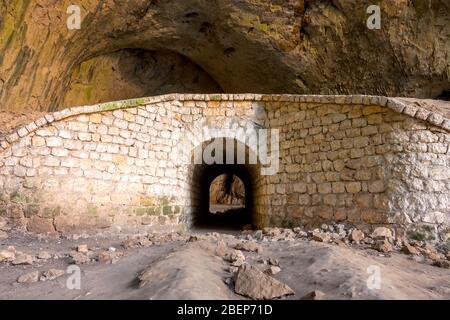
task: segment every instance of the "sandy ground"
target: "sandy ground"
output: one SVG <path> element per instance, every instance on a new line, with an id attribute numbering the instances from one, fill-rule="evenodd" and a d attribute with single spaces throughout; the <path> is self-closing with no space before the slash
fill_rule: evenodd
<path id="1" fill-rule="evenodd" d="M 122 249 L 120 244 L 124 237 L 94 238 L 71 240 L 40 239 L 19 233 L 11 235 L 9 239 L 0 242 L 0 250 L 12 245 L 25 253 L 36 254 L 43 249 L 51 254 L 57 254 L 60 258 L 39 261 L 27 266 L 15 266 L 5 263 L 0 263 L 0 299 L 225 299 L 246 299 L 234 293 L 233 284 L 227 284 L 224 280 L 230 277 L 229 266 L 216 252 L 218 243 L 225 243 L 231 246 L 240 241 L 241 235 L 217 234 L 196 241 L 176 240 L 157 243 L 147 247 L 131 249 Z M 254 265 L 263 270 L 268 267 L 260 262 L 270 258 L 278 259 L 281 269 L 274 277 L 290 286 L 296 294 L 283 299 L 297 299 L 314 290 L 319 290 L 325 293 L 325 299 L 450 299 L 450 270 L 432 266 L 424 262 L 419 262 L 402 253 L 381 254 L 374 250 L 352 246 L 328 244 L 302 239 L 291 241 L 272 241 L 258 241 L 264 250 L 260 253 L 245 252 L 246 262 Z M 108 249 L 113 246 L 125 253 L 116 263 L 110 264 L 95 262 L 81 266 L 81 290 L 69 290 L 66 285 L 69 273 L 54 280 L 21 285 L 16 281 L 19 276 L 35 270 L 44 271 L 53 268 L 65 270 L 72 262 L 66 255 L 80 244 L 87 244 L 92 251 Z M 379 268 L 381 289 L 369 289 L 367 284 L 370 276 L 368 269 Z M 144 270 L 150 270 L 150 280 L 140 288 L 137 276 Z"/>

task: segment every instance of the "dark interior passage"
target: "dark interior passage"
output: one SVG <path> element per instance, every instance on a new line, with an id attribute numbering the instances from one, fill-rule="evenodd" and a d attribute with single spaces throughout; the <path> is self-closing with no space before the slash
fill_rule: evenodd
<path id="1" fill-rule="evenodd" d="M 192 223 L 194 227 L 205 228 L 236 229 L 241 229 L 247 225 L 253 225 L 254 221 L 254 210 L 255 206 L 254 199 L 255 182 L 259 173 L 257 164 L 238 164 L 236 160 L 233 164 L 218 164 L 214 163 L 209 165 L 204 163 L 193 165 L 192 184 L 191 200 L 193 205 L 193 210 Z M 244 148 L 240 150 L 246 150 L 246 159 L 248 163 L 248 148 Z M 235 150 L 237 146 L 240 142 L 234 142 Z M 226 158 L 226 149 L 223 156 Z"/>

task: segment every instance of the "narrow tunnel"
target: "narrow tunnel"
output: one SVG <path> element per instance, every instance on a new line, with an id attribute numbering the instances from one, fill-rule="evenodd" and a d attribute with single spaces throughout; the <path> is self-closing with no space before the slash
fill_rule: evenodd
<path id="1" fill-rule="evenodd" d="M 254 226 L 256 221 L 255 200 L 255 194 L 259 177 L 259 165 L 253 152 L 245 145 L 241 142 L 234 139 L 220 139 L 222 142 L 223 150 L 214 163 L 208 164 L 202 159 L 201 164 L 192 164 L 191 187 L 192 221 L 191 227 L 205 229 L 218 229 L 239 230 L 246 226 L 250 225 Z M 211 187 L 214 181 L 223 175 L 234 177 L 242 182 L 244 195 L 242 205 L 237 205 L 235 203 L 215 211 L 211 204 Z M 221 192 L 228 193 L 226 182 L 221 184 L 222 189 L 216 185 L 216 189 L 212 192 Z M 206 145 L 211 142 L 209 141 L 196 148 L 202 148 L 202 155 Z"/>

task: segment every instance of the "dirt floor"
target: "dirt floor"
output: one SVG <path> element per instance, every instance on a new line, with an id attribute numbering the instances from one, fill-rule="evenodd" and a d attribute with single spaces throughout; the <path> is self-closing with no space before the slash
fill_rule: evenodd
<path id="1" fill-rule="evenodd" d="M 13 265 L 7 262 L 0 263 L 0 299 L 247 299 L 235 293 L 230 272 L 230 263 L 224 260 L 220 247 L 234 248 L 238 243 L 250 243 L 259 249 L 255 251 L 243 251 L 246 264 L 254 265 L 263 272 L 275 261 L 281 270 L 274 278 L 288 285 L 296 293 L 283 299 L 300 299 L 310 292 L 319 290 L 325 294 L 324 299 L 450 299 L 450 270 L 433 266 L 425 259 L 397 252 L 381 253 L 361 244 L 335 244 L 318 242 L 307 238 L 261 236 L 261 232 L 252 233 L 248 232 L 221 233 L 200 231 L 191 233 L 177 233 L 157 235 L 122 235 L 56 239 L 37 237 L 18 232 L 11 232 L 8 239 L 0 241 L 0 251 L 14 245 L 15 250 L 36 257 L 48 253 L 52 258 L 36 259 L 31 265 Z M 17 283 L 19 277 L 34 271 L 44 272 L 50 269 L 66 270 L 69 265 L 73 264 L 78 251 L 86 250 L 85 244 L 88 250 L 85 256 L 95 257 L 100 253 L 107 254 L 105 259 L 92 259 L 87 262 L 78 262 L 81 272 L 80 289 L 69 290 L 67 283 L 72 274 L 65 273 L 53 280 L 39 281 L 32 283 Z M 374 269 L 379 271 L 380 288 L 370 286 Z M 145 270 L 145 282 L 139 275 Z"/>

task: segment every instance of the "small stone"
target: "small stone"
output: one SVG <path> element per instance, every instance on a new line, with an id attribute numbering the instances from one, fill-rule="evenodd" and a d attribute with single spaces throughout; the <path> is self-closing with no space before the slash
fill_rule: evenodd
<path id="1" fill-rule="evenodd" d="M 269 258 L 268 263 L 273 266 L 279 266 L 279 261 L 277 259 L 273 258 Z"/>
<path id="2" fill-rule="evenodd" d="M 46 260 L 51 259 L 52 256 L 47 252 L 46 251 L 42 251 L 38 253 L 37 258 L 39 259 Z"/>
<path id="3" fill-rule="evenodd" d="M 8 250 L 1 250 L 0 253 L 0 262 L 10 262 L 14 260 L 15 258 L 15 251 L 6 249 Z"/>
<path id="4" fill-rule="evenodd" d="M 443 268 L 449 269 L 450 267 L 450 261 L 442 259 L 440 260 L 438 260 L 434 261 L 433 265 L 438 267 Z"/>
<path id="5" fill-rule="evenodd" d="M 20 283 L 36 283 L 39 279 L 39 273 L 38 271 L 35 271 L 28 273 L 21 276 L 17 279 L 17 282 Z"/>
<path id="6" fill-rule="evenodd" d="M 265 272 L 270 275 L 275 275 L 279 273 L 280 271 L 281 273 L 281 268 L 277 266 L 272 266 L 268 268 Z"/>
<path id="7" fill-rule="evenodd" d="M 307 294 L 300 299 L 303 300 L 323 300 L 325 297 L 325 293 L 321 292 L 323 291 L 316 290 Z"/>
<path id="8" fill-rule="evenodd" d="M 261 253 L 262 251 L 262 247 L 258 244 L 257 243 L 248 241 L 249 242 L 244 242 L 238 243 L 235 247 L 236 250 L 241 250 L 245 251 Z"/>
<path id="9" fill-rule="evenodd" d="M 7 239 L 8 237 L 8 236 L 7 232 L 3 231 L 0 230 L 0 241 L 3 240 Z"/>
<path id="10" fill-rule="evenodd" d="M 245 259 L 245 256 L 242 251 L 238 250 L 234 250 L 229 253 L 226 253 L 223 259 L 226 261 L 230 262 L 233 266 L 240 266 L 244 263 Z"/>
<path id="11" fill-rule="evenodd" d="M 365 237 L 364 233 L 361 231 L 357 229 L 354 229 L 350 234 L 349 238 L 353 241 L 358 242 L 362 241 Z"/>
<path id="12" fill-rule="evenodd" d="M 311 235 L 312 239 L 319 242 L 330 242 L 331 238 L 332 237 L 328 234 L 318 231 L 313 231 Z"/>
<path id="13" fill-rule="evenodd" d="M 49 270 L 45 272 L 41 275 L 40 280 L 41 281 L 53 280 L 64 275 L 65 273 L 65 271 L 64 270 L 56 269 L 49 269 Z"/>
<path id="14" fill-rule="evenodd" d="M 418 255 L 420 254 L 418 250 L 414 247 L 409 244 L 409 243 L 405 241 L 402 250 L 403 252 L 410 255 Z"/>
<path id="15" fill-rule="evenodd" d="M 70 255 L 74 264 L 79 265 L 90 263 L 91 259 L 86 255 L 85 254 L 73 251 L 73 252 L 70 253 Z"/>
<path id="16" fill-rule="evenodd" d="M 375 249 L 380 252 L 385 253 L 392 252 L 393 250 L 392 244 L 387 240 L 380 240 L 375 243 L 374 248 Z"/>
<path id="17" fill-rule="evenodd" d="M 373 239 L 378 240 L 389 239 L 393 238 L 393 236 L 392 232 L 389 228 L 383 227 L 377 227 L 373 232 L 371 236 Z"/>
<path id="18" fill-rule="evenodd" d="M 30 255 L 21 252 L 17 252 L 16 255 L 15 259 L 12 262 L 13 265 L 29 265 L 33 264 L 34 260 L 34 258 Z"/>
<path id="19" fill-rule="evenodd" d="M 85 244 L 81 245 L 80 244 L 77 248 L 77 251 L 80 253 L 88 253 L 89 251 L 88 246 Z"/>

